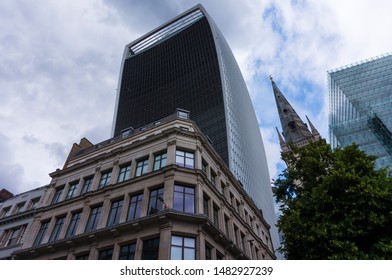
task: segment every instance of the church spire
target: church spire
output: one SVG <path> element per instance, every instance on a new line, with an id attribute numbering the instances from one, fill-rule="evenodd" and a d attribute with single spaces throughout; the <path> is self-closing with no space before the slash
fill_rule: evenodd
<path id="1" fill-rule="evenodd" d="M 306 114 L 307 123 L 308 122 L 311 129 L 311 134 L 312 132 L 313 137 L 315 140 L 319 140 L 321 137 L 318 131 L 315 127 L 310 120 Z"/>
<path id="2" fill-rule="evenodd" d="M 312 140 L 312 134 L 309 130 L 307 126 L 301 119 L 288 101 L 277 86 L 270 74 L 270 79 L 271 81 L 276 103 L 279 116 L 283 132 L 285 143 L 289 144 L 291 143 L 297 146 L 302 146 L 310 140 Z"/>

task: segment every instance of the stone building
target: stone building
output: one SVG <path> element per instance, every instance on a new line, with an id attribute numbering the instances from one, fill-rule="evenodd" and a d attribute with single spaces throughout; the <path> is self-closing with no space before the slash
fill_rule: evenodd
<path id="1" fill-rule="evenodd" d="M 6 190 L 2 190 L 5 200 L 0 203 L 0 259 L 10 259 L 12 253 L 19 249 L 20 249 L 28 234 L 28 232 L 36 210 L 40 205 L 45 194 L 46 186 L 44 186 L 14 196 Z"/>
<path id="2" fill-rule="evenodd" d="M 209 141 L 201 132 L 194 122 L 188 119 L 189 112 L 177 110 L 176 114 L 136 129 L 125 130 L 118 136 L 95 145 L 84 138 L 78 144 L 74 144 L 63 167 L 50 174 L 52 179 L 42 205 L 36 212 L 30 230 L 20 249 L 12 255 L 16 259 L 219 259 L 276 259 L 268 224 L 264 219 L 262 213 L 216 152 Z"/>

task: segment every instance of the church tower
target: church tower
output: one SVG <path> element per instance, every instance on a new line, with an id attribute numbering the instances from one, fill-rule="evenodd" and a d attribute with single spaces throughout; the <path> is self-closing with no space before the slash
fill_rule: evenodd
<path id="1" fill-rule="evenodd" d="M 282 129 L 282 135 L 279 131 L 278 128 L 276 128 L 278 135 L 282 153 L 286 153 L 290 151 L 290 145 L 297 147 L 302 147 L 307 145 L 311 142 L 313 142 L 321 139 L 319 132 L 311 122 L 307 116 L 306 117 L 309 126 L 303 122 L 294 109 L 285 97 L 277 86 L 272 77 L 270 76 L 271 81 L 276 103 L 281 125 Z"/>

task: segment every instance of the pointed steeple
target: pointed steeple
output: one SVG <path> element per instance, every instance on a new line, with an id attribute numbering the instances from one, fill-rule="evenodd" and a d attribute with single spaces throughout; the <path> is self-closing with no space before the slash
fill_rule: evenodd
<path id="1" fill-rule="evenodd" d="M 280 144 L 281 150 L 284 153 L 289 151 L 290 149 L 286 143 L 285 142 L 282 136 L 277 127 L 276 128 L 276 129 L 278 136 Z"/>
<path id="2" fill-rule="evenodd" d="M 276 128 L 276 129 L 278 136 L 281 147 L 286 144 L 283 139 L 280 132 L 279 131 L 277 127 Z"/>
<path id="3" fill-rule="evenodd" d="M 303 141 L 304 140 L 312 139 L 312 133 L 308 130 L 307 125 L 303 122 L 289 102 L 287 100 L 275 83 L 271 75 L 270 78 L 276 102 L 278 112 L 283 132 L 284 139 L 287 144 L 291 143 L 295 145 L 301 146 L 304 144 Z"/>
<path id="4" fill-rule="evenodd" d="M 321 138 L 320 134 L 316 128 L 315 127 L 310 120 L 306 114 L 307 123 L 308 122 L 311 129 L 311 132 L 313 136 L 314 140 L 319 140 Z"/>

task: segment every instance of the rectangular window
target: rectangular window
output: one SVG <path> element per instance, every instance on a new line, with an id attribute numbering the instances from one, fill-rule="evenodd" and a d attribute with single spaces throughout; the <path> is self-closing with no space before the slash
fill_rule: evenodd
<path id="1" fill-rule="evenodd" d="M 249 224 L 249 215 L 247 211 L 245 209 L 244 212 L 244 216 L 245 222 Z"/>
<path id="2" fill-rule="evenodd" d="M 14 214 L 17 214 L 23 212 L 23 208 L 25 204 L 25 202 L 21 202 L 23 203 L 18 203 L 16 206 L 15 211 L 14 209 Z"/>
<path id="3" fill-rule="evenodd" d="M 130 178 L 131 164 L 127 164 L 129 165 L 123 166 L 121 167 L 119 172 L 118 179 L 118 183 L 131 179 Z"/>
<path id="4" fill-rule="evenodd" d="M 190 168 L 194 168 L 194 153 L 180 150 L 176 150 L 176 164 L 183 167 Z"/>
<path id="5" fill-rule="evenodd" d="M 203 213 L 207 216 L 209 217 L 210 212 L 209 209 L 209 201 L 210 199 L 206 196 L 204 194 L 203 199 Z"/>
<path id="6" fill-rule="evenodd" d="M 160 169 L 166 166 L 167 157 L 167 153 L 166 152 L 159 154 L 155 155 L 154 159 L 154 163 L 153 170 L 155 171 Z"/>
<path id="7" fill-rule="evenodd" d="M 207 172 L 207 164 L 203 159 L 202 161 L 202 171 L 206 176 Z"/>
<path id="8" fill-rule="evenodd" d="M 240 246 L 244 252 L 245 250 L 245 236 L 241 231 L 240 235 L 240 239 L 241 237 L 240 241 L 241 243 L 240 242 Z"/>
<path id="9" fill-rule="evenodd" d="M 148 159 L 143 159 L 145 160 L 141 160 L 137 162 L 136 170 L 135 175 L 136 176 L 140 176 L 146 173 L 147 173 L 148 165 Z"/>
<path id="10" fill-rule="evenodd" d="M 85 178 L 84 181 L 81 192 L 81 196 L 82 195 L 90 190 L 92 183 L 93 177 L 88 177 L 90 178 Z"/>
<path id="11" fill-rule="evenodd" d="M 222 181 L 221 184 L 221 192 L 224 196 L 225 193 L 225 190 L 226 186 Z"/>
<path id="12" fill-rule="evenodd" d="M 112 172 L 113 171 L 107 171 L 101 174 L 101 178 L 98 186 L 98 189 L 104 188 L 105 186 L 109 185 Z"/>
<path id="13" fill-rule="evenodd" d="M 11 206 L 10 208 L 10 206 L 8 207 L 3 208 L 1 213 L 0 218 L 7 217 L 10 213 Z"/>
<path id="14" fill-rule="evenodd" d="M 52 204 L 58 203 L 61 197 L 62 193 L 64 189 L 64 187 L 59 187 L 61 188 L 57 188 L 55 192 L 54 196 L 51 203 Z"/>
<path id="15" fill-rule="evenodd" d="M 227 236 L 230 236 L 229 231 L 229 219 L 225 214 L 224 219 L 225 232 Z"/>
<path id="16" fill-rule="evenodd" d="M 19 227 L 12 229 L 11 235 L 10 235 L 8 240 L 6 244 L 6 246 L 10 246 L 15 245 L 19 243 L 22 236 L 24 232 L 25 227 L 24 226 L 20 226 L 22 227 Z"/>
<path id="17" fill-rule="evenodd" d="M 216 187 L 216 175 L 211 169 L 211 182 L 214 187 Z"/>
<path id="18" fill-rule="evenodd" d="M 172 236 L 171 241 L 171 260 L 195 260 L 196 255 L 195 254 L 195 238 L 176 236 Z"/>
<path id="19" fill-rule="evenodd" d="M 212 249 L 210 245 L 206 244 L 205 247 L 205 259 L 208 260 L 212 260 Z"/>
<path id="20" fill-rule="evenodd" d="M 94 231 L 97 227 L 99 220 L 100 215 L 102 210 L 102 206 L 96 206 L 98 207 L 91 208 L 91 210 L 87 223 L 86 227 L 85 232 L 89 232 Z"/>
<path id="21" fill-rule="evenodd" d="M 143 243 L 142 254 L 141 259 L 144 260 L 158 260 L 159 252 L 159 246 L 160 238 L 153 238 L 155 239 L 144 240 Z"/>
<path id="22" fill-rule="evenodd" d="M 173 201 L 174 209 L 183 212 L 191 213 L 195 213 L 195 191 L 193 187 L 189 187 L 177 185 L 175 185 L 174 188 L 174 197 Z"/>
<path id="23" fill-rule="evenodd" d="M 109 248 L 111 249 L 100 250 L 99 253 L 98 260 L 112 260 L 113 252 L 113 248 Z"/>
<path id="24" fill-rule="evenodd" d="M 75 235 L 78 224 L 81 216 L 81 212 L 76 212 L 78 213 L 73 213 L 72 217 L 67 230 L 65 238 L 67 238 L 71 237 Z"/>
<path id="25" fill-rule="evenodd" d="M 31 200 L 30 204 L 29 209 L 32 210 L 37 208 L 39 203 L 40 197 L 36 198 L 35 198 Z"/>
<path id="26" fill-rule="evenodd" d="M 213 208 L 213 221 L 216 226 L 219 227 L 219 207 L 216 205 L 214 205 Z"/>
<path id="27" fill-rule="evenodd" d="M 133 260 L 135 259 L 136 243 L 130 243 L 132 244 L 123 245 L 120 249 L 119 260 Z"/>
<path id="28" fill-rule="evenodd" d="M 127 220 L 128 221 L 134 220 L 140 218 L 141 209 L 143 197 L 143 194 L 138 194 L 130 197 L 130 203 L 128 211 Z"/>
<path id="29" fill-rule="evenodd" d="M 164 202 L 163 198 L 164 192 L 164 187 L 156 189 L 150 191 L 149 203 L 148 210 L 149 215 L 157 213 L 162 210 L 163 210 Z"/>
<path id="30" fill-rule="evenodd" d="M 178 109 L 177 110 L 177 116 L 180 118 L 185 119 L 189 119 L 189 112 L 187 111 L 182 110 Z"/>
<path id="31" fill-rule="evenodd" d="M 46 221 L 41 223 L 41 226 L 39 230 L 35 240 L 33 244 L 35 246 L 40 245 L 42 243 L 44 236 L 45 235 L 49 225 L 49 221 Z"/>
<path id="32" fill-rule="evenodd" d="M 80 182 L 73 182 L 75 183 L 71 183 L 69 188 L 65 199 L 70 199 L 74 197 L 76 193 L 78 187 L 78 183 Z"/>
<path id="33" fill-rule="evenodd" d="M 237 226 L 235 224 L 234 227 L 234 242 L 237 246 L 239 245 L 238 238 L 238 234 L 239 234 L 238 232 L 239 230 Z"/>
<path id="34" fill-rule="evenodd" d="M 61 231 L 62 227 L 63 226 L 65 217 L 60 217 L 56 219 L 55 225 L 53 229 L 52 233 L 49 239 L 49 242 L 53 242 L 57 240 Z"/>
<path id="35" fill-rule="evenodd" d="M 123 199 L 115 201 L 112 202 L 110 211 L 107 223 L 108 228 L 109 227 L 118 224 L 120 219 L 123 203 Z"/>

